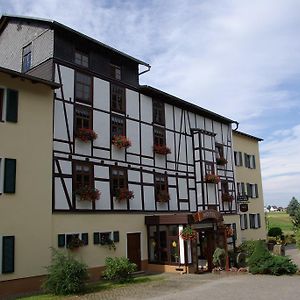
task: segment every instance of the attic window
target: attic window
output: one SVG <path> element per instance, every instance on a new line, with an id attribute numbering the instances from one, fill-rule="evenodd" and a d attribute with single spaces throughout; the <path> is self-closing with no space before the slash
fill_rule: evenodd
<path id="1" fill-rule="evenodd" d="M 84 67 L 88 67 L 89 65 L 89 59 L 88 55 L 80 51 L 76 50 L 75 53 L 75 63 Z"/>
<path id="2" fill-rule="evenodd" d="M 23 48 L 22 57 L 22 72 L 27 72 L 31 67 L 31 59 L 32 61 L 31 52 L 31 48 L 32 44 L 30 42 L 30 44 L 26 46 Z"/>
<path id="3" fill-rule="evenodd" d="M 114 64 L 110 64 L 110 74 L 112 78 L 119 80 L 121 80 L 121 67 L 118 65 Z"/>

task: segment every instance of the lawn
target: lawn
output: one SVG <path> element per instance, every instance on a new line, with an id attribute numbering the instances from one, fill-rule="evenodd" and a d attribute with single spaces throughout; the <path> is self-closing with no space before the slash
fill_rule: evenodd
<path id="1" fill-rule="evenodd" d="M 285 212 L 268 212 L 267 215 L 268 228 L 275 227 L 280 227 L 284 233 L 285 234 L 293 234 L 293 224 L 292 224 L 290 216 Z"/>

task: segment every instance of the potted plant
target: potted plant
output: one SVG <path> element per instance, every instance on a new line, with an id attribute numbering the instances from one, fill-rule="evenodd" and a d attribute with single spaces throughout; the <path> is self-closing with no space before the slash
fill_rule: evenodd
<path id="1" fill-rule="evenodd" d="M 129 200 L 133 198 L 134 198 L 134 194 L 131 190 L 130 192 L 127 188 L 121 188 L 117 190 L 115 195 L 116 199 L 120 201 L 125 200 Z"/>
<path id="2" fill-rule="evenodd" d="M 91 129 L 85 128 L 78 128 L 76 132 L 76 137 L 80 139 L 82 141 L 86 143 L 89 141 L 95 140 L 97 138 L 97 134 Z"/>
<path id="3" fill-rule="evenodd" d="M 67 246 L 67 248 L 71 250 L 78 249 L 78 248 L 83 246 L 84 245 L 82 240 L 78 238 L 80 237 L 76 236 L 73 236 Z"/>
<path id="4" fill-rule="evenodd" d="M 159 191 L 156 195 L 156 201 L 162 203 L 168 202 L 170 199 L 170 198 L 169 194 L 167 190 L 163 190 Z"/>
<path id="5" fill-rule="evenodd" d="M 215 159 L 217 160 L 216 161 L 217 165 L 219 165 L 223 166 L 227 164 L 228 163 L 227 159 L 226 159 L 223 157 L 219 157 Z"/>
<path id="6" fill-rule="evenodd" d="M 214 174 L 209 174 L 205 176 L 205 182 L 207 183 L 211 183 L 218 184 L 220 181 L 220 177 Z"/>
<path id="7" fill-rule="evenodd" d="M 118 148 L 118 149 L 127 148 L 131 146 L 131 141 L 125 136 L 120 135 L 116 135 L 114 136 L 113 136 L 112 140 L 112 144 Z"/>
<path id="8" fill-rule="evenodd" d="M 225 202 L 232 202 L 234 199 L 233 195 L 231 195 L 228 193 L 222 193 L 222 201 Z"/>
<path id="9" fill-rule="evenodd" d="M 186 241 L 195 241 L 197 238 L 197 233 L 194 229 L 193 231 L 192 227 L 189 225 L 184 228 L 183 229 L 180 233 L 181 238 Z"/>
<path id="10" fill-rule="evenodd" d="M 100 245 L 105 246 L 106 246 L 110 249 L 108 250 L 114 249 L 112 250 L 116 250 L 116 247 L 114 241 L 108 237 L 104 236 L 103 236 L 100 241 Z"/>
<path id="11" fill-rule="evenodd" d="M 158 154 L 165 155 L 170 154 L 171 152 L 170 148 L 165 145 L 155 144 L 153 147 L 153 151 Z"/>
<path id="12" fill-rule="evenodd" d="M 85 186 L 80 188 L 76 191 L 76 195 L 78 195 L 81 201 L 91 201 L 93 202 L 100 199 L 100 196 L 101 194 L 99 190 L 92 187 Z"/>
<path id="13" fill-rule="evenodd" d="M 234 233 L 232 227 L 230 226 L 226 226 L 225 229 L 226 237 L 232 237 Z"/>

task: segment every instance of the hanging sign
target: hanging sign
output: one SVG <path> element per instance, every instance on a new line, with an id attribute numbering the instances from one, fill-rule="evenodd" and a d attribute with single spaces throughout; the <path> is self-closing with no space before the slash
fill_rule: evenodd
<path id="1" fill-rule="evenodd" d="M 222 215 L 218 211 L 211 209 L 208 210 L 200 211 L 194 214 L 193 217 L 195 223 L 198 223 L 203 221 L 204 220 L 211 219 L 215 219 L 217 221 L 223 221 L 223 219 Z"/>
<path id="2" fill-rule="evenodd" d="M 244 203 L 246 204 L 240 204 L 240 211 L 243 212 L 247 212 L 248 210 L 248 204 Z"/>

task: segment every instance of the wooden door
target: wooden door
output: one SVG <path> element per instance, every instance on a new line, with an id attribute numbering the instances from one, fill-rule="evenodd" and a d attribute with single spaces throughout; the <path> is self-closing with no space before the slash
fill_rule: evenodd
<path id="1" fill-rule="evenodd" d="M 140 237 L 140 233 L 129 233 L 131 234 L 127 234 L 127 257 L 129 260 L 137 265 L 137 270 L 140 271 L 141 269 L 141 248 L 140 241 L 141 243 Z"/>

